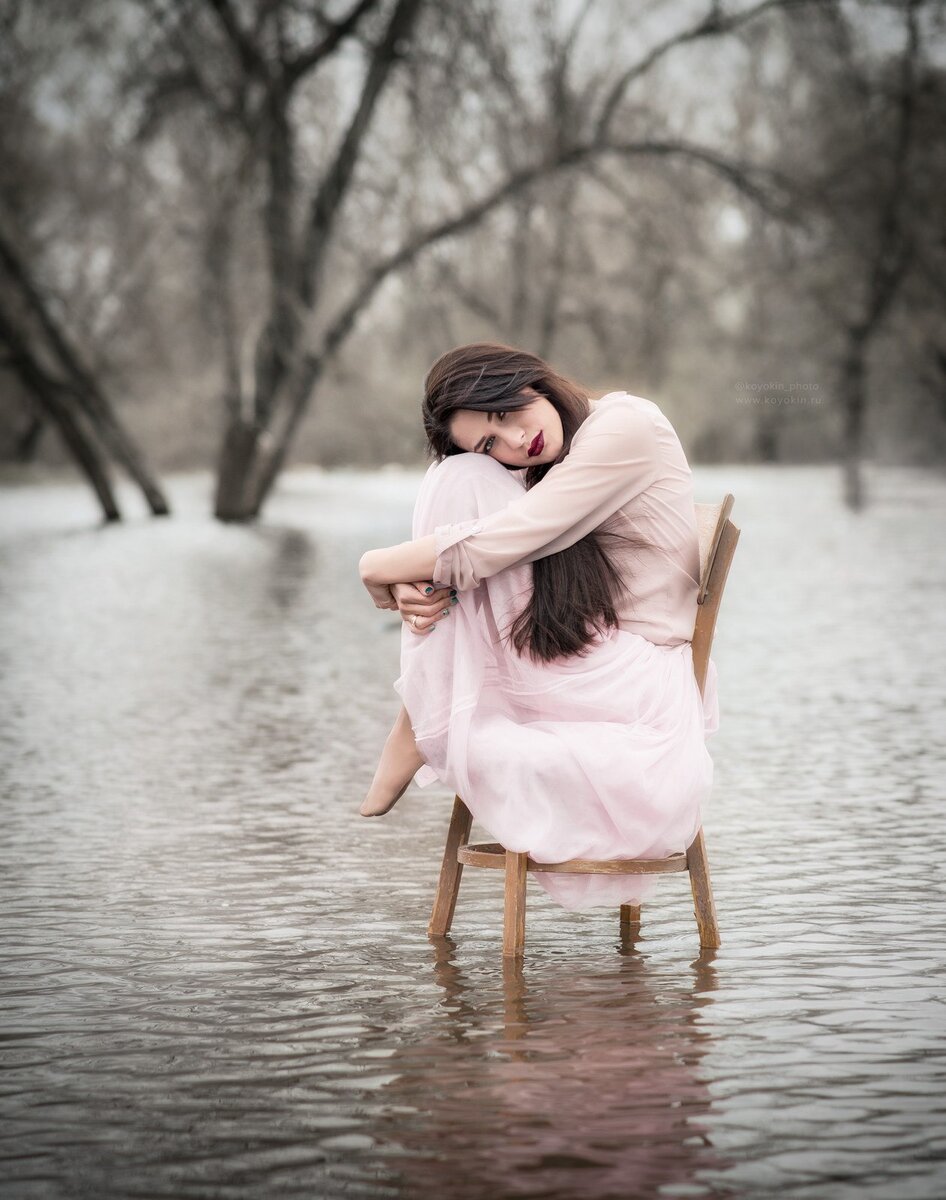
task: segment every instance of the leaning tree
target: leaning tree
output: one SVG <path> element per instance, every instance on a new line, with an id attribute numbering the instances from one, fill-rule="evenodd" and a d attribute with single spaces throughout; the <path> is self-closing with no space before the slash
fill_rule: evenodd
<path id="1" fill-rule="evenodd" d="M 97 22 L 82 10 L 67 14 L 11 6 L 0 11 L 0 156 L 5 166 L 0 178 L 0 371 L 29 411 L 24 445 L 34 444 L 46 425 L 55 428 L 96 495 L 106 521 L 121 517 L 113 482 L 112 465 L 123 468 L 140 489 L 155 516 L 169 512 L 165 495 L 119 412 L 88 333 L 108 305 L 121 307 L 120 279 L 127 276 L 133 255 L 122 255 L 116 221 L 90 221 L 87 201 L 112 216 L 128 202 L 123 167 L 89 144 L 97 132 L 89 115 L 68 109 L 48 85 L 70 53 L 76 58 L 77 34 L 89 34 Z M 63 264 L 82 264 L 71 272 L 74 277 L 95 274 L 101 278 L 87 311 L 79 313 L 78 286 L 65 284 Z M 96 271 L 82 269 L 95 261 Z"/>

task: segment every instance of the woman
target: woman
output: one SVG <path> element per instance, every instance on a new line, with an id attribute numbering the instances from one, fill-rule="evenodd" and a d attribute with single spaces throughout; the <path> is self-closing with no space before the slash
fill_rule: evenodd
<path id="1" fill-rule="evenodd" d="M 719 727 L 715 666 L 711 662 L 702 698 L 693 674 L 691 641 L 697 610 L 699 555 L 691 473 L 678 437 L 656 403 L 624 392 L 609 393 L 596 402 L 534 355 L 490 342 L 450 350 L 432 366 L 425 383 L 424 422 L 430 447 L 439 459 L 427 470 L 415 508 L 412 542 L 367 552 L 360 561 L 361 578 L 379 608 L 399 609 L 403 618 L 401 676 L 394 685 L 404 702 L 360 813 L 378 816 L 391 808 L 414 777 L 421 788 L 438 779 L 461 796 L 477 820 L 508 850 L 526 851 L 536 860 L 661 857 L 686 849 L 698 831 L 714 771 L 704 740 Z M 658 877 L 536 873 L 535 879 L 566 909 L 639 902 L 653 893 Z"/>

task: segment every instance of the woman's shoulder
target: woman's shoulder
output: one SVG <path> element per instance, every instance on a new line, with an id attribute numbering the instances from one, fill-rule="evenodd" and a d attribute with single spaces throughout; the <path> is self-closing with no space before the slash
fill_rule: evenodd
<path id="1" fill-rule="evenodd" d="M 636 446 L 638 453 L 657 460 L 676 478 L 690 478 L 690 466 L 676 429 L 657 403 L 625 391 L 613 391 L 596 400 L 592 411 L 579 429 L 573 445 L 578 443 L 584 430 L 588 449 L 604 444 L 605 436 L 623 450 Z"/>
<path id="2" fill-rule="evenodd" d="M 632 419 L 635 414 L 657 421 L 666 419 L 658 405 L 649 399 L 621 390 L 617 390 L 605 394 L 596 400 L 591 401 L 591 412 L 588 419 L 600 421 L 606 418 L 611 420 Z"/>
<path id="3" fill-rule="evenodd" d="M 575 435 L 576 442 L 608 436 L 612 438 L 628 439 L 639 447 L 642 443 L 656 447 L 659 441 L 657 430 L 666 420 L 657 405 L 651 401 L 624 391 L 613 391 L 591 402 L 591 410 Z"/>

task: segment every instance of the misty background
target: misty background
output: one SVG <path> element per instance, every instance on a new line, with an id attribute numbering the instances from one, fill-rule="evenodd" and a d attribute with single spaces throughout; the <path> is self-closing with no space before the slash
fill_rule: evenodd
<path id="1" fill-rule="evenodd" d="M 692 462 L 841 462 L 849 505 L 865 502 L 860 462 L 939 465 L 946 461 L 945 6 L 942 2 L 701 2 L 344 0 L 98 0 L 75 4 L 3 1 L 0 47 L 0 452 L 8 481 L 30 467 L 78 463 L 109 516 L 117 512 L 112 475 L 131 471 L 158 512 L 167 506 L 160 474 L 186 467 L 215 470 L 217 516 L 253 518 L 286 463 L 363 466 L 424 463 L 420 403 L 424 370 L 446 348 L 469 340 L 496 339 L 534 350 L 596 394 L 618 387 L 655 399 L 673 420 Z"/>

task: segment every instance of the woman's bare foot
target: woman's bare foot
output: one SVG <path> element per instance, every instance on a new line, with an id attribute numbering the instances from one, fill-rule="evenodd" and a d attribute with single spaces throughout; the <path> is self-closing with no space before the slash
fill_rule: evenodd
<path id="1" fill-rule="evenodd" d="M 405 792 L 413 777 L 425 761 L 417 749 L 407 712 L 402 705 L 394 725 L 386 741 L 373 781 L 359 810 L 360 815 L 368 817 L 382 815 L 388 812 Z"/>

